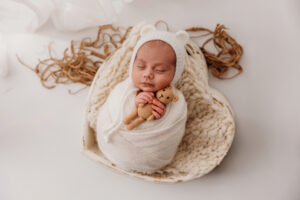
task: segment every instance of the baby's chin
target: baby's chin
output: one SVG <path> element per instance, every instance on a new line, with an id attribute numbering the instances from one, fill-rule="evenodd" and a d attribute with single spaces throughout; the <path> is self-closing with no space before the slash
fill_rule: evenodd
<path id="1" fill-rule="evenodd" d="M 155 92 L 156 91 L 155 87 L 141 87 L 143 86 L 139 87 L 142 91 L 147 92 Z"/>

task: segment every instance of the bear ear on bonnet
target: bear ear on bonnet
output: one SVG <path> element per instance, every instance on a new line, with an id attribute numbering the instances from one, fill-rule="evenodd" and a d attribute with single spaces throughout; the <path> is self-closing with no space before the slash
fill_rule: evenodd
<path id="1" fill-rule="evenodd" d="M 176 38 L 180 40 L 183 44 L 186 44 L 187 43 L 189 38 L 189 34 L 185 31 L 183 30 L 179 30 L 181 31 L 176 32 Z"/>
<path id="2" fill-rule="evenodd" d="M 149 24 L 149 25 L 144 26 L 141 30 L 140 32 L 141 36 L 143 36 L 150 32 L 157 30 L 156 29 L 154 25 Z"/>
<path id="3" fill-rule="evenodd" d="M 189 39 L 189 35 L 186 31 L 182 30 L 181 30 L 177 32 L 176 33 L 176 38 L 182 42 L 184 44 L 186 44 L 187 43 Z M 146 25 L 142 28 L 140 32 L 141 36 L 144 36 L 149 33 L 153 31 L 156 31 L 157 30 L 155 26 L 151 24 L 147 24 L 149 25 Z"/>

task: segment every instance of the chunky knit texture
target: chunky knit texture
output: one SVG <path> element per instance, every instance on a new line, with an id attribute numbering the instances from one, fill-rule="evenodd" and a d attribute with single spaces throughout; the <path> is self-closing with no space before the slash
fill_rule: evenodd
<path id="1" fill-rule="evenodd" d="M 169 165 L 160 170 L 150 174 L 135 172 L 128 172 L 120 169 L 109 161 L 105 157 L 99 149 L 97 143 L 95 130 L 96 130 L 97 113 L 99 109 L 104 103 L 110 92 L 118 83 L 124 80 L 128 77 L 129 64 L 133 50 L 140 36 L 140 29 L 147 24 L 142 23 L 135 26 L 132 30 L 128 38 L 122 45 L 110 58 L 106 60 L 98 71 L 95 77 L 88 95 L 84 117 L 82 144 L 82 152 L 91 159 L 113 169 L 121 173 L 151 181 L 169 183 L 180 182 L 194 179 L 202 176 L 208 173 L 216 167 L 221 162 L 231 146 L 234 136 L 235 129 L 234 118 L 229 104 L 223 95 L 208 85 L 208 80 L 207 67 L 204 56 L 196 44 L 189 40 L 185 46 L 188 53 L 185 56 L 185 62 L 184 71 L 181 77 L 175 86 L 182 91 L 188 105 L 188 117 L 186 127 L 186 131 L 173 160 Z"/>

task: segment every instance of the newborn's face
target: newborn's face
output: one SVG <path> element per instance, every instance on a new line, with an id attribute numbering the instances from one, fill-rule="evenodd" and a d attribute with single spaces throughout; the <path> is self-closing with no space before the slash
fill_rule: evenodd
<path id="1" fill-rule="evenodd" d="M 159 90 L 168 86 L 173 79 L 175 74 L 176 66 L 176 55 L 172 47 L 168 44 L 162 41 L 157 40 L 147 42 L 140 47 L 137 53 L 134 63 L 133 62 L 132 77 L 133 81 L 136 86 L 137 87 L 144 91 L 150 92 L 154 92 Z"/>

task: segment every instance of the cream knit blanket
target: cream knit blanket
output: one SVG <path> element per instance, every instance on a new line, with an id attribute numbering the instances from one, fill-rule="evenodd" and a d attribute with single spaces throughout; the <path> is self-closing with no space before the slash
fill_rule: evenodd
<path id="1" fill-rule="evenodd" d="M 185 127 L 187 116 L 187 106 L 183 94 L 179 90 L 174 87 L 173 91 L 179 98 L 178 102 L 173 102 L 167 105 L 165 113 L 163 117 L 157 120 L 149 121 L 151 122 L 146 121 L 134 129 L 129 131 L 121 121 L 136 108 L 134 102 L 138 89 L 133 83 L 130 77 L 117 85 L 112 91 L 104 104 L 99 110 L 97 121 L 97 137 L 99 147 L 105 156 L 113 163 L 124 170 L 151 173 L 165 166 L 171 162 L 177 150 L 177 148 L 185 132 Z"/>

